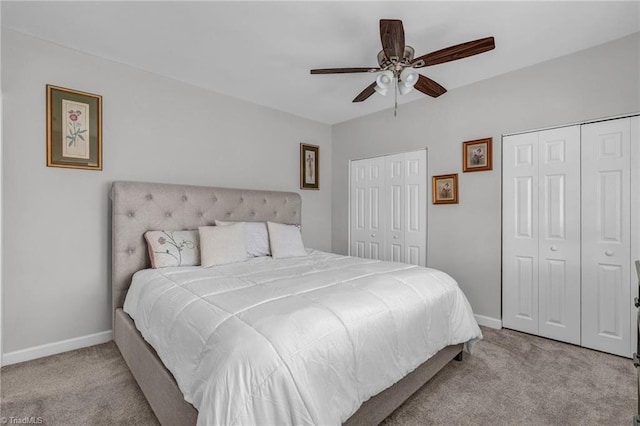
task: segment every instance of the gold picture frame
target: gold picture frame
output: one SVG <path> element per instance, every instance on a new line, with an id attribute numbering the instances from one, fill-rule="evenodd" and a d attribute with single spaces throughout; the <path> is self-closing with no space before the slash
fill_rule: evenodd
<path id="1" fill-rule="evenodd" d="M 319 146 L 302 143 L 300 143 L 300 189 L 304 189 L 319 190 L 319 182 L 320 178 L 319 169 Z"/>
<path id="2" fill-rule="evenodd" d="M 47 120 L 47 166 L 69 168 L 93 170 L 102 170 L 102 97 L 98 95 L 50 85 L 46 85 Z"/>
<path id="3" fill-rule="evenodd" d="M 472 172 L 492 170 L 492 138 L 486 138 L 464 142 L 463 143 L 463 172 Z"/>
<path id="4" fill-rule="evenodd" d="M 458 174 L 448 174 L 446 175 L 438 175 L 432 177 L 432 196 L 433 204 L 458 204 Z"/>

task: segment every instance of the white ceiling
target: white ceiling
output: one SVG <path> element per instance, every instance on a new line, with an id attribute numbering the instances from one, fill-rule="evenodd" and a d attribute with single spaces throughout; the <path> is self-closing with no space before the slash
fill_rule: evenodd
<path id="1" fill-rule="evenodd" d="M 179 2 L 16 2 L 2 1 L 2 26 L 101 57 L 130 65 L 217 92 L 325 123 L 333 124 L 392 107 L 393 98 L 375 95 L 359 105 L 350 101 L 375 78 L 370 74 L 309 75 L 310 68 L 377 66 L 376 56 L 380 48 L 378 20 L 382 18 L 402 19 L 404 25 L 406 42 L 415 48 L 417 56 L 452 45 L 488 36 L 495 36 L 496 50 L 457 61 L 421 69 L 421 73 L 437 81 L 449 90 L 616 39 L 640 30 L 640 1 L 618 2 L 391 2 Z M 400 103 L 411 101 L 439 102 L 418 92 L 399 98 Z"/>

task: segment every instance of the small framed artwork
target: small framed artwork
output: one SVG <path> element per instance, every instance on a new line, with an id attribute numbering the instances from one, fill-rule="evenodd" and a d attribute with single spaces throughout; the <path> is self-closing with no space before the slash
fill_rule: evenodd
<path id="1" fill-rule="evenodd" d="M 432 194 L 433 204 L 458 204 L 458 174 L 450 174 L 446 175 L 432 176 Z"/>
<path id="2" fill-rule="evenodd" d="M 94 170 L 102 170 L 102 96 L 64 88 L 51 85 L 47 85 L 47 166 Z"/>
<path id="3" fill-rule="evenodd" d="M 300 146 L 300 189 L 308 189 L 319 190 L 319 146 L 301 143 Z"/>
<path id="4" fill-rule="evenodd" d="M 471 172 L 492 170 L 492 138 L 487 138 L 471 141 L 463 142 L 463 172 Z"/>

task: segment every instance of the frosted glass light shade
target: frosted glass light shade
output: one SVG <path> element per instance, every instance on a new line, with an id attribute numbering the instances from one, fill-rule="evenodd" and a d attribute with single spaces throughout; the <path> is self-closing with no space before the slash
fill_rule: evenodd
<path id="1" fill-rule="evenodd" d="M 376 79 L 376 85 L 374 88 L 375 91 L 385 97 L 389 88 L 392 84 L 394 80 L 394 74 L 391 70 L 386 70 L 379 73 Z"/>
<path id="2" fill-rule="evenodd" d="M 414 69 L 411 67 L 406 67 L 408 68 L 404 68 L 400 74 L 400 79 L 402 83 L 406 86 L 408 86 L 412 87 L 417 83 L 419 76 L 418 72 Z"/>
<path id="3" fill-rule="evenodd" d="M 376 79 L 376 85 L 381 89 L 388 89 L 393 81 L 394 77 L 394 75 L 392 71 L 387 70 L 380 73 L 379 73 Z"/>

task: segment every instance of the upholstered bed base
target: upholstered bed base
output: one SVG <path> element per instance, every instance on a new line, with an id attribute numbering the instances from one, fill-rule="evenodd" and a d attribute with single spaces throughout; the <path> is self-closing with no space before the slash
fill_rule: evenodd
<path id="1" fill-rule="evenodd" d="M 143 338 L 130 316 L 120 308 L 115 311 L 114 327 L 114 339 L 132 373 L 154 412 L 163 426 L 184 426 L 196 424 L 197 411 L 192 405 L 185 401 L 172 374 L 166 369 L 154 350 Z M 447 346 L 394 385 L 365 402 L 344 424 L 350 426 L 361 425 L 365 426 L 376 425 L 380 423 L 454 358 L 462 354 L 463 344 Z"/>
<path id="2" fill-rule="evenodd" d="M 112 283 L 113 327 L 114 339 L 126 362 L 153 410 L 163 426 L 196 424 L 197 410 L 185 400 L 172 374 L 166 369 L 153 348 L 145 341 L 132 320 L 122 309 L 133 274 L 137 271 L 150 267 L 143 235 L 147 230 L 172 230 L 195 229 L 199 226 L 210 225 L 217 219 L 241 221 L 270 221 L 295 224 L 301 224 L 301 199 L 299 194 L 294 193 L 137 182 L 115 182 L 112 187 Z M 452 359 L 462 354 L 462 344 L 446 347 L 396 384 L 367 401 L 345 424 L 352 425 L 376 425 L 390 414 Z"/>
<path id="3" fill-rule="evenodd" d="M 172 374 L 166 369 L 154 350 L 143 338 L 129 315 L 120 308 L 115 311 L 114 327 L 114 339 L 122 355 L 155 414 L 163 426 L 196 425 L 197 411 L 191 404 L 186 402 Z"/>

